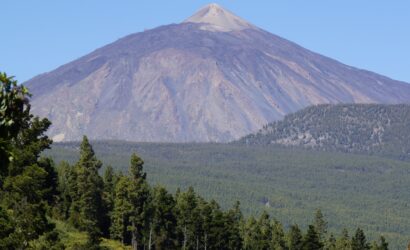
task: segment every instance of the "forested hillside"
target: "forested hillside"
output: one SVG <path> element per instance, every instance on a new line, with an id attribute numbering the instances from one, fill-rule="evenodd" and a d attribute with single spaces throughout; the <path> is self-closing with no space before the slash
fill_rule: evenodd
<path id="1" fill-rule="evenodd" d="M 249 135 L 241 139 L 237 143 L 252 145 L 258 145 L 279 144 L 289 146 L 299 146 L 327 151 L 355 152 L 385 155 L 399 159 L 410 159 L 410 105 L 387 105 L 365 104 L 344 104 L 342 105 L 324 105 L 312 106 L 295 113 L 286 116 L 283 120 L 272 123 L 264 127 L 258 133 Z"/>
<path id="2" fill-rule="evenodd" d="M 369 238 L 376 239 L 381 233 L 388 239 L 392 247 L 406 245 L 410 231 L 409 194 L 408 189 L 410 181 L 410 163 L 372 156 L 355 155 L 343 153 L 322 152 L 277 146 L 258 146 L 215 144 L 160 144 L 102 141 L 93 143 L 96 154 L 106 165 L 112 165 L 115 169 L 127 172 L 129 155 L 136 151 L 145 161 L 145 168 L 148 181 L 153 184 L 162 184 L 174 193 L 179 187 L 185 190 L 191 186 L 202 196 L 208 199 L 214 199 L 225 209 L 230 209 L 237 199 L 241 202 L 241 209 L 246 217 L 252 215 L 259 216 L 262 211 L 266 211 L 283 223 L 286 228 L 295 223 L 304 228 L 311 222 L 311 215 L 320 207 L 329 223 L 329 231 L 339 232 L 345 227 L 351 231 L 360 226 L 364 228 Z M 79 150 L 79 143 L 58 143 L 46 154 L 53 157 L 55 161 L 68 160 L 73 164 L 78 160 Z"/>

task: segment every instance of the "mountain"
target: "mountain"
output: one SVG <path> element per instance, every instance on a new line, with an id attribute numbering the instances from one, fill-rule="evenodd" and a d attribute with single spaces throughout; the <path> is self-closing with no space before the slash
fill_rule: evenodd
<path id="1" fill-rule="evenodd" d="M 309 107 L 293 114 L 287 115 L 283 120 L 272 123 L 263 127 L 259 132 L 244 137 L 236 143 L 252 145 L 262 145 L 277 144 L 289 146 L 299 146 L 328 151 L 357 152 L 362 153 L 371 153 L 387 155 L 398 157 L 401 159 L 410 159 L 410 105 L 349 104 L 330 105 L 323 104 L 321 105 Z"/>
<path id="2" fill-rule="evenodd" d="M 280 119 L 285 115 L 311 105 L 325 103 L 410 103 L 410 85 L 367 71 L 354 68 L 315 53 L 257 27 L 215 4 L 211 4 L 203 8 L 182 23 L 163 26 L 127 36 L 47 73 L 38 76 L 26 82 L 33 95 L 31 102 L 35 114 L 49 118 L 54 122 L 49 132 L 55 141 L 79 140 L 84 133 L 92 139 L 118 139 L 136 141 L 186 142 L 191 141 L 229 141 L 258 130 L 267 123 Z"/>

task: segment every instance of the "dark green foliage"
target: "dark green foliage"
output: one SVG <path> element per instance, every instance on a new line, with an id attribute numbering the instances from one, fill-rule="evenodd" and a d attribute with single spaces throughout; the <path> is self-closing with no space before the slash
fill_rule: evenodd
<path id="1" fill-rule="evenodd" d="M 55 207 L 55 213 L 54 215 L 58 218 L 63 220 L 67 220 L 69 218 L 70 214 L 69 215 L 71 205 L 70 186 L 70 175 L 72 170 L 70 165 L 65 161 L 63 161 L 58 165 L 57 169 L 58 177 L 58 184 L 57 189 L 60 195 L 57 198 L 57 203 Z"/>
<path id="2" fill-rule="evenodd" d="M 0 188 L 2 184 L 2 180 L 7 174 L 9 162 L 14 160 L 13 147 L 12 145 L 13 141 L 31 118 L 30 113 L 30 105 L 28 100 L 29 94 L 27 89 L 22 85 L 18 85 L 16 81 L 12 77 L 8 77 L 5 73 L 0 72 Z"/>
<path id="3" fill-rule="evenodd" d="M 105 169 L 104 173 L 104 177 L 103 179 L 104 185 L 102 197 L 103 201 L 103 207 L 102 226 L 101 224 L 102 229 L 102 233 L 104 237 L 109 237 L 110 234 L 109 229 L 111 226 L 111 211 L 113 211 L 115 195 L 115 188 L 116 182 L 118 178 L 114 172 L 113 168 L 111 166 L 107 166 Z"/>
<path id="4" fill-rule="evenodd" d="M 366 237 L 362 229 L 358 228 L 355 233 L 356 234 L 352 237 L 351 246 L 352 250 L 366 250 L 370 249 L 370 245 L 367 241 Z"/>
<path id="5" fill-rule="evenodd" d="M 351 250 L 351 241 L 347 230 L 345 229 L 343 229 L 341 237 L 339 237 L 336 241 L 336 249 L 341 250 Z"/>
<path id="6" fill-rule="evenodd" d="M 287 241 L 288 249 L 291 250 L 302 250 L 303 244 L 303 237 L 301 231 L 298 226 L 297 224 L 291 226 L 289 232 L 287 236 Z"/>
<path id="7" fill-rule="evenodd" d="M 257 222 L 253 216 L 252 216 L 245 222 L 242 228 L 241 233 L 241 234 L 243 238 L 243 245 L 244 249 L 248 250 L 255 249 L 262 249 L 259 245 L 259 237 L 258 226 Z"/>
<path id="8" fill-rule="evenodd" d="M 88 234 L 89 241 L 88 246 L 95 246 L 99 245 L 100 236 L 102 235 L 102 228 L 104 224 L 104 211 L 103 194 L 104 184 L 102 179 L 98 172 L 102 165 L 102 164 L 95 156 L 94 151 L 87 138 L 85 135 L 81 144 L 80 159 L 73 168 L 69 171 L 69 187 L 71 199 L 70 216 L 70 220 L 78 229 L 86 231 Z"/>
<path id="9" fill-rule="evenodd" d="M 93 143 L 94 149 L 101 160 L 113 166 L 116 171 L 126 172 L 129 166 L 129 156 L 136 151 L 140 153 L 144 160 L 144 169 L 147 173 L 147 180 L 154 185 L 161 184 L 174 193 L 179 186 L 183 189 L 193 186 L 198 194 L 207 199 L 215 199 L 223 209 L 229 209 L 236 200 L 240 200 L 243 214 L 247 217 L 252 215 L 258 217 L 261 211 L 266 210 L 283 224 L 285 228 L 295 223 L 305 225 L 313 220 L 312 215 L 319 206 L 327 215 L 328 231 L 341 232 L 344 227 L 353 231 L 358 224 L 366 229 L 366 235 L 373 241 L 381 234 L 385 235 L 393 249 L 407 244 L 410 231 L 410 219 L 408 183 L 410 183 L 410 163 L 378 157 L 329 152 L 322 152 L 275 146 L 268 147 L 239 145 L 211 144 L 173 144 L 110 142 L 103 141 Z M 47 153 L 57 161 L 66 159 L 74 163 L 78 154 L 78 143 L 54 144 L 53 150 Z"/>
<path id="10" fill-rule="evenodd" d="M 379 242 L 373 242 L 371 249 L 374 250 L 387 250 L 389 249 L 389 245 L 386 241 L 386 240 L 382 235 L 379 239 Z"/>
<path id="11" fill-rule="evenodd" d="M 251 145 L 261 145 L 276 144 L 299 146 L 318 149 L 318 150 L 360 153 L 379 154 L 399 159 L 405 159 L 410 160 L 410 105 L 352 104 L 347 104 L 331 105 L 325 104 L 323 105 L 312 106 L 292 114 L 287 115 L 284 119 L 267 125 L 262 129 L 258 133 L 246 136 L 236 143 Z"/>
<path id="12" fill-rule="evenodd" d="M 302 249 L 305 250 L 319 250 L 323 248 L 323 244 L 321 243 L 318 235 L 313 225 L 309 225 L 308 230 L 303 240 L 303 245 Z"/>
<path id="13" fill-rule="evenodd" d="M 18 239 L 14 237 L 10 237 L 13 233 L 14 232 L 15 224 L 10 216 L 6 210 L 0 206 L 0 249 L 11 249 L 19 245 L 18 243 Z"/>
<path id="14" fill-rule="evenodd" d="M 279 222 L 275 220 L 274 221 L 272 227 L 272 236 L 271 249 L 283 250 L 287 250 L 287 244 L 286 246 L 285 236 L 282 224 Z"/>
<path id="15" fill-rule="evenodd" d="M 325 248 L 323 249 L 328 250 L 337 250 L 336 243 L 336 239 L 332 233 L 329 238 L 325 243 Z"/>
<path id="16" fill-rule="evenodd" d="M 53 231 L 46 233 L 33 242 L 30 242 L 30 249 L 41 250 L 61 250 L 66 249 L 64 245 L 65 244 L 62 244 L 58 233 L 55 229 Z"/>
<path id="17" fill-rule="evenodd" d="M 187 192 L 181 193 L 176 197 L 176 208 L 178 231 L 180 238 L 179 242 L 183 249 L 194 248 L 196 244 L 195 238 L 194 238 L 196 227 L 196 220 L 198 217 L 196 208 L 197 206 L 197 202 L 196 195 L 192 187 L 190 187 Z"/>
<path id="18" fill-rule="evenodd" d="M 147 243 L 155 248 L 153 249 L 176 249 L 177 244 L 176 237 L 176 217 L 174 211 L 175 205 L 175 201 L 172 195 L 168 193 L 166 189 L 162 187 L 156 187 L 153 191 L 153 197 L 150 208 L 151 210 L 151 217 L 149 227 L 149 243 Z"/>
<path id="19" fill-rule="evenodd" d="M 138 180 L 140 179 L 145 180 L 146 178 L 146 174 L 143 170 L 143 166 L 144 162 L 137 154 L 133 153 L 131 156 L 130 172 L 131 176 L 134 180 Z"/>
<path id="20" fill-rule="evenodd" d="M 258 244 L 258 248 L 263 249 L 270 249 L 270 247 L 272 240 L 272 227 L 270 217 L 269 215 L 265 210 L 261 215 L 258 221 L 257 228 L 258 226 L 259 235 L 258 239 L 259 243 Z"/>
<path id="21" fill-rule="evenodd" d="M 320 209 L 316 210 L 316 211 L 313 224 L 320 240 L 321 241 L 323 241 L 325 238 L 327 231 L 327 223 L 324 219 L 324 217 Z"/>
<path id="22" fill-rule="evenodd" d="M 324 245 L 320 240 L 314 226 L 310 225 L 304 238 L 298 226 L 292 226 L 285 239 L 285 232 L 281 223 L 275 220 L 271 220 L 268 212 L 263 212 L 257 221 L 251 216 L 248 220 L 244 219 L 238 203 L 230 210 L 223 211 L 215 201 L 208 202 L 196 194 L 191 186 L 186 192 L 181 192 L 178 188 L 175 198 L 162 187 L 157 187 L 151 190 L 145 179 L 142 165 L 138 167 L 137 161 L 131 160 L 129 176 L 119 176 L 110 168 L 104 173 L 107 194 L 114 194 L 113 210 L 109 212 L 111 220 L 110 225 L 111 238 L 120 240 L 125 244 L 131 244 L 134 249 L 255 249 L 263 250 L 268 249 L 299 249 L 314 250 L 323 249 Z M 318 210 L 315 217 L 315 224 L 322 232 L 326 232 L 326 223 L 322 213 Z M 335 238 L 332 235 L 326 245 L 326 249 L 339 249 Z M 347 231 L 343 233 L 340 242 L 349 241 Z M 91 249 L 98 244 L 87 246 Z M 137 159 L 134 155 L 132 159 Z"/>
<path id="23" fill-rule="evenodd" d="M 149 224 L 149 217 L 150 209 L 149 205 L 151 198 L 150 188 L 146 180 L 146 174 L 143 170 L 143 160 L 134 153 L 131 157 L 129 172 L 131 176 L 131 190 L 129 193 L 129 199 L 133 210 L 130 216 L 130 220 L 131 224 L 128 229 L 131 233 L 131 242 L 134 249 L 137 249 L 145 239 L 149 237 L 149 233 L 147 229 Z"/>
<path id="24" fill-rule="evenodd" d="M 0 228 L 0 246 L 11 249 L 27 248 L 32 242 L 45 237 L 53 230 L 54 226 L 45 215 L 51 211 L 50 207 L 54 205 L 57 194 L 57 174 L 54 168 L 53 161 L 47 158 L 39 158 L 42 151 L 50 147 L 51 141 L 45 134 L 51 123 L 46 119 L 40 119 L 30 114 L 29 94 L 26 88 L 0 72 L 0 191 L 0 225 L 5 228 Z"/>
<path id="25" fill-rule="evenodd" d="M 145 179 L 145 174 L 143 171 L 143 162 L 136 154 L 132 154 L 129 170 L 130 176 L 114 177 L 118 181 L 114 181 L 115 185 L 114 193 L 113 208 L 111 214 L 111 224 L 110 233 L 112 238 L 120 240 L 124 243 L 128 244 L 131 243 L 133 247 L 144 246 L 143 242 L 146 244 L 151 244 L 145 239 L 152 237 L 152 230 L 148 227 L 151 225 L 150 218 L 152 210 L 152 207 L 149 206 L 151 198 L 150 189 Z M 107 175 L 105 179 L 110 179 Z"/>
<path id="26" fill-rule="evenodd" d="M 123 244 L 131 242 L 131 235 L 127 227 L 131 225 L 130 219 L 133 209 L 130 198 L 129 197 L 132 190 L 131 187 L 132 185 L 130 179 L 124 176 L 119 178 L 116 184 L 115 189 L 115 197 L 113 207 L 111 214 L 111 221 L 110 234 L 112 239 L 120 240 Z"/>
<path id="27" fill-rule="evenodd" d="M 228 210 L 227 214 L 226 215 L 226 223 L 227 227 L 226 231 L 227 237 L 227 248 L 230 249 L 241 249 L 243 244 L 243 242 L 242 238 L 240 234 L 241 226 L 242 221 L 243 223 L 243 217 L 242 213 L 240 209 L 240 204 L 238 200 L 234 205 L 232 209 Z"/>

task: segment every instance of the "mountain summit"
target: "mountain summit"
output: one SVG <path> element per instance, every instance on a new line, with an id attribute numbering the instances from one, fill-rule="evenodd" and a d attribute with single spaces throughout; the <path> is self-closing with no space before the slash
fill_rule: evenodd
<path id="1" fill-rule="evenodd" d="M 251 28 L 256 28 L 246 21 L 219 6 L 218 4 L 213 3 L 206 6 L 201 9 L 195 14 L 184 21 L 186 23 L 190 22 L 194 23 L 198 23 L 205 24 L 201 28 L 205 30 L 216 31 L 230 31 L 241 30 Z"/>
<path id="2" fill-rule="evenodd" d="M 52 119 L 53 124 L 49 131 L 54 140 L 79 140 L 85 133 L 92 139 L 113 139 L 137 141 L 181 142 L 194 141 L 229 141 L 258 130 L 265 124 L 280 119 L 285 115 L 314 104 L 329 103 L 410 103 L 410 85 L 367 71 L 348 66 L 310 51 L 252 25 L 215 4 L 210 4 L 182 23 L 163 26 L 143 32 L 132 34 L 96 50 L 74 61 L 68 63 L 52 71 L 38 76 L 25 83 L 30 89 L 33 95 L 31 102 L 34 114 Z"/>

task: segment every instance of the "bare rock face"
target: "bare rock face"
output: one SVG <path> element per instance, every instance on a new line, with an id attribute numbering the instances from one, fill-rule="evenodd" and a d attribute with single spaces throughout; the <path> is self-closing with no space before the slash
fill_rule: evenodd
<path id="1" fill-rule="evenodd" d="M 348 66 L 305 49 L 291 42 L 260 29 L 216 5 L 207 6 L 181 24 L 173 24 L 130 35 L 52 71 L 38 76 L 25 83 L 33 93 L 32 104 L 34 113 L 52 120 L 53 124 L 49 132 L 55 141 L 79 140 L 84 133 L 93 139 L 113 139 L 139 141 L 178 142 L 196 141 L 200 142 L 215 141 L 221 142 L 235 139 L 257 130 L 267 123 L 281 118 L 286 114 L 313 104 L 330 103 L 410 103 L 410 85 L 370 72 Z"/>

